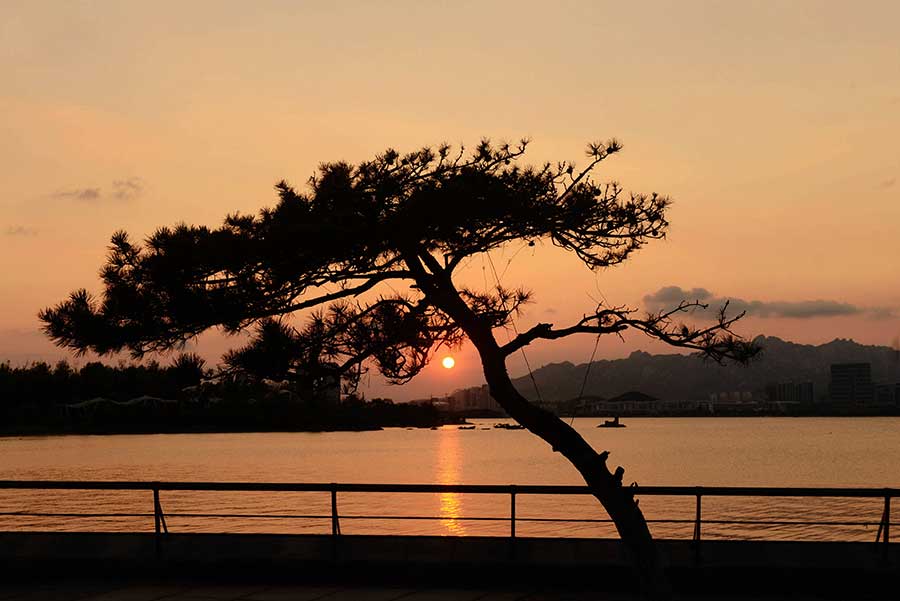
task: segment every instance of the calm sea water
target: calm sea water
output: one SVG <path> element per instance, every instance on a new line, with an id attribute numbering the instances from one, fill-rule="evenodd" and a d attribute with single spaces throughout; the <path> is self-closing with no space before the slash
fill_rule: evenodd
<path id="1" fill-rule="evenodd" d="M 212 481 L 521 484 L 583 484 L 578 474 L 566 461 L 529 432 L 486 429 L 497 420 L 475 420 L 479 429 L 390 429 L 375 432 L 134 435 L 0 438 L 0 479 L 169 480 Z M 597 429 L 598 419 L 578 418 L 573 424 L 597 450 L 610 450 L 610 467 L 625 466 L 625 482 L 647 485 L 866 487 L 900 487 L 900 418 L 631 418 L 624 429 Z M 462 494 L 375 495 L 342 493 L 339 498 L 342 533 L 472 534 L 507 535 L 510 523 L 465 519 L 473 517 L 509 517 L 509 497 Z M 704 520 L 866 522 L 870 525 L 704 524 L 704 537 L 874 540 L 884 501 L 841 499 L 703 499 Z M 278 516 L 328 515 L 331 501 L 327 493 L 199 493 L 163 491 L 162 500 L 170 531 L 290 532 L 330 532 L 330 520 Z M 92 491 L 0 491 L 0 513 L 152 513 L 151 493 Z M 607 524 L 527 521 L 540 518 L 607 518 L 598 503 L 590 497 L 520 496 L 517 500 L 517 535 L 614 536 Z M 152 530 L 152 516 L 78 518 L 45 516 L 0 515 L 0 529 Z M 643 497 L 640 504 L 649 520 L 690 520 L 694 514 L 693 499 Z M 692 524 L 653 522 L 651 527 L 657 537 L 691 537 Z M 425 520 L 364 519 L 359 516 L 413 516 L 437 518 Z M 201 518 L 183 516 L 197 513 L 268 516 Z"/>

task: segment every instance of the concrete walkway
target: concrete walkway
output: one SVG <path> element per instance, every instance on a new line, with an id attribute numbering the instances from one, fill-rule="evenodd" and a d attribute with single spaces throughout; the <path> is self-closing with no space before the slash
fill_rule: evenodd
<path id="1" fill-rule="evenodd" d="M 176 583 L 166 584 L 139 582 L 68 581 L 42 584 L 9 583 L 0 584 L 0 601 L 425 601 L 638 601 L 639 597 L 633 594 L 618 592 L 522 590 L 400 588 L 381 586 L 359 586 L 349 587 L 322 585 L 279 585 L 275 586 L 230 584 L 212 585 L 207 583 L 191 584 Z M 703 601 L 724 600 L 745 601 L 818 599 L 823 597 L 717 594 L 713 595 L 677 595 L 674 599 L 684 601 Z M 848 599 L 843 596 L 834 598 Z"/>

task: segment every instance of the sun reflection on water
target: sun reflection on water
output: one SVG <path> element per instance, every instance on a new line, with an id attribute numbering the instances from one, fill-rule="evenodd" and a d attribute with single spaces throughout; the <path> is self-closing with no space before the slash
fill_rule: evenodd
<path id="1" fill-rule="evenodd" d="M 439 432 L 439 438 L 437 458 L 437 482 L 444 484 L 455 484 L 460 483 L 461 473 L 461 452 L 459 444 L 459 432 L 454 429 L 442 428 Z M 458 493 L 447 492 L 439 495 L 439 514 L 442 518 L 440 522 L 448 534 L 456 536 L 466 535 L 466 529 L 460 518 L 462 514 L 462 496 Z"/>

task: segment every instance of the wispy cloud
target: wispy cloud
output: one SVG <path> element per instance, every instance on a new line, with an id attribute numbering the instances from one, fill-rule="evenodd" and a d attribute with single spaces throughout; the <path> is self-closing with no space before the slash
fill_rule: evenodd
<path id="1" fill-rule="evenodd" d="M 878 187 L 881 189 L 885 189 L 892 188 L 898 180 L 894 177 L 881 181 Z"/>
<path id="2" fill-rule="evenodd" d="M 37 235 L 37 229 L 30 227 L 22 225 L 9 225 L 4 231 L 5 235 L 10 236 L 30 237 Z"/>
<path id="3" fill-rule="evenodd" d="M 691 302 L 695 300 L 710 306 L 706 311 L 710 316 L 727 302 L 730 314 L 745 311 L 750 315 L 765 318 L 782 318 L 805 319 L 824 317 L 849 316 L 863 316 L 875 319 L 889 319 L 897 315 L 894 309 L 883 307 L 862 307 L 848 303 L 832 300 L 774 301 L 747 300 L 734 297 L 719 296 L 704 288 L 684 289 L 678 286 L 667 286 L 643 297 L 646 308 L 651 311 L 658 311 L 673 308 L 683 300 Z"/>
<path id="4" fill-rule="evenodd" d="M 144 191 L 144 183 L 142 179 L 137 177 L 131 177 L 126 179 L 113 181 L 112 186 L 112 195 L 116 200 L 125 201 L 129 201 L 141 196 Z"/>
<path id="5" fill-rule="evenodd" d="M 107 192 L 102 186 L 65 189 L 55 192 L 49 195 L 53 198 L 90 203 L 96 203 L 108 201 L 127 202 L 137 199 L 144 194 L 146 186 L 143 180 L 138 177 L 128 177 L 128 178 L 113 180 Z"/>
<path id="6" fill-rule="evenodd" d="M 101 198 L 101 188 L 97 187 L 90 188 L 79 188 L 59 191 L 50 195 L 56 198 L 92 202 Z"/>

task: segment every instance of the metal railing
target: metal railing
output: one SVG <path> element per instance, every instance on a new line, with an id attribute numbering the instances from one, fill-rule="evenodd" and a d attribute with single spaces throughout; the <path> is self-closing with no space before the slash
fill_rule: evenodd
<path id="1" fill-rule="evenodd" d="M 97 513 L 9 511 L 0 512 L 0 516 L 57 517 L 71 518 L 148 517 L 153 516 L 158 544 L 169 531 L 165 517 L 191 518 L 292 519 L 331 519 L 331 536 L 336 539 L 341 536 L 340 520 L 446 520 L 448 516 L 384 515 L 339 515 L 338 493 L 451 493 L 509 495 L 509 516 L 454 517 L 455 520 L 509 522 L 509 538 L 515 542 L 517 522 L 611 523 L 610 519 L 530 517 L 516 517 L 516 498 L 522 495 L 593 495 L 588 486 L 554 485 L 391 484 L 311 483 L 197 482 L 100 481 L 28 481 L 0 480 L 0 490 L 95 490 L 152 492 L 154 513 Z M 648 519 L 648 523 L 692 524 L 695 555 L 699 559 L 702 524 L 840 526 L 875 526 L 876 522 L 855 520 L 832 521 L 812 520 L 750 520 L 702 519 L 702 501 L 704 497 L 773 497 L 883 499 L 883 508 L 874 543 L 886 554 L 890 543 L 891 499 L 900 495 L 900 489 L 890 488 L 729 487 L 638 486 L 633 486 L 627 491 L 635 496 L 693 497 L 695 501 L 694 519 Z M 331 510 L 329 515 L 222 513 L 164 513 L 160 498 L 160 491 L 279 492 L 322 492 L 330 494 Z"/>

